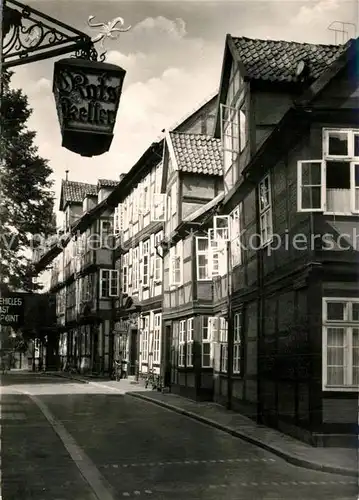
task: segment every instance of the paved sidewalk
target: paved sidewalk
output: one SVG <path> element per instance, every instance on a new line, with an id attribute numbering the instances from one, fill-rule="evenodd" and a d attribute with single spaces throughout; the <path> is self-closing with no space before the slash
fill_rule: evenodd
<path id="1" fill-rule="evenodd" d="M 105 379 L 64 374 L 57 372 L 50 375 L 57 375 L 87 383 L 105 386 L 121 393 L 159 405 L 219 429 L 260 447 L 281 457 L 291 464 L 319 471 L 358 477 L 359 473 L 358 464 L 358 450 L 343 448 L 316 448 L 288 436 L 274 429 L 256 424 L 254 421 L 236 412 L 230 411 L 217 404 L 208 402 L 198 402 L 169 393 L 163 393 L 149 389 L 145 389 L 141 383 L 135 384 L 126 378 L 117 382 Z"/>

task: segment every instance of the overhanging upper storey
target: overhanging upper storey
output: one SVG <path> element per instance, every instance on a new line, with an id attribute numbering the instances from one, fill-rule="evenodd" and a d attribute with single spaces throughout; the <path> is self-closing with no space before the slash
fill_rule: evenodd
<path id="1" fill-rule="evenodd" d="M 42 13 L 15 0 L 6 0 L 6 5 L 4 5 L 3 22 L 3 49 L 2 47 L 3 68 L 8 68 L 65 54 L 76 51 L 76 55 L 84 54 L 88 59 L 97 60 L 97 53 L 93 46 L 91 39 L 88 35 L 53 18 Z"/>

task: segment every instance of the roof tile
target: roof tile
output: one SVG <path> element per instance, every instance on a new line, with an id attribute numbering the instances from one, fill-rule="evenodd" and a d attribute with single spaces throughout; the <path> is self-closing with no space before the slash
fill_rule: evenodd
<path id="1" fill-rule="evenodd" d="M 302 43 L 278 40 L 268 40 L 252 39 L 245 37 L 232 37 L 233 41 L 238 52 L 240 60 L 244 66 L 247 73 L 250 79 L 277 81 L 296 81 L 296 69 L 299 61 L 303 60 L 307 62 L 309 70 L 309 78 L 313 80 L 317 79 L 330 65 L 333 61 L 337 58 L 348 48 L 352 41 L 350 39 L 345 45 L 327 45 Z"/>
<path id="2" fill-rule="evenodd" d="M 98 188 L 103 187 L 115 187 L 119 184 L 120 180 L 116 181 L 118 180 L 100 179 L 99 179 L 97 184 Z"/>
<path id="3" fill-rule="evenodd" d="M 186 172 L 220 176 L 223 172 L 222 165 L 222 154 L 221 141 L 206 135 L 198 134 L 191 134 L 174 132 L 170 132 L 170 135 L 178 166 L 181 171 Z"/>
<path id="4" fill-rule="evenodd" d="M 62 186 L 63 198 L 64 204 L 69 203 L 81 203 L 86 195 L 97 196 L 97 189 L 96 185 L 90 184 L 74 181 L 62 180 Z"/>

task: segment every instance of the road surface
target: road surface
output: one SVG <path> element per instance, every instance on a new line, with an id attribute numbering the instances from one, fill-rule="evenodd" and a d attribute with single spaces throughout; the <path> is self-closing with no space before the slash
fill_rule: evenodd
<path id="1" fill-rule="evenodd" d="M 155 405 L 91 384 L 76 383 L 57 377 L 16 372 L 2 376 L 1 403 L 1 478 L 2 500 L 113 500 L 138 498 L 152 500 L 325 500 L 357 500 L 357 486 L 355 478 L 345 477 L 313 471 L 291 465 L 274 455 L 220 431 Z"/>

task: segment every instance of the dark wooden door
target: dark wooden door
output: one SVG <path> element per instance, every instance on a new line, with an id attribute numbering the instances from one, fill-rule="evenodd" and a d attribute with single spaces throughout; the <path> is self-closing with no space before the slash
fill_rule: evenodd
<path id="1" fill-rule="evenodd" d="M 138 334 L 138 330 L 133 328 L 130 332 L 130 345 L 129 362 L 130 366 L 129 367 L 129 375 L 135 375 L 136 373 L 136 364 L 138 353 L 137 338 Z"/>

